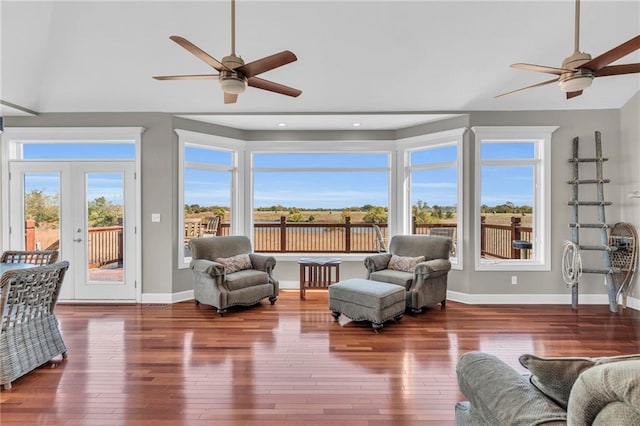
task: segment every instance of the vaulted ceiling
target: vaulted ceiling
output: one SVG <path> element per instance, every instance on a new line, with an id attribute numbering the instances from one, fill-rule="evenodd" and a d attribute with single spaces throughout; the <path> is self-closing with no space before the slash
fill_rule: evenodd
<path id="1" fill-rule="evenodd" d="M 3 0 L 0 5 L 1 45 L 0 99 L 40 112 L 161 111 L 179 114 L 308 113 L 379 113 L 392 112 L 449 114 L 477 110 L 524 110 L 621 108 L 640 88 L 640 75 L 597 78 L 584 95 L 567 101 L 556 83 L 499 99 L 494 95 L 549 79 L 548 75 L 509 68 L 514 61 L 556 66 L 573 51 L 574 5 L 572 0 L 522 1 L 236 1 L 236 52 L 248 62 L 288 48 L 297 55 L 298 61 L 260 76 L 303 90 L 301 97 L 293 98 L 250 88 L 240 96 L 237 104 L 225 105 L 217 81 L 153 81 L 152 75 L 210 73 L 208 66 L 168 39 L 170 35 L 182 35 L 219 60 L 230 53 L 230 1 L 11 1 Z M 582 1 L 580 49 L 595 56 L 635 36 L 640 34 L 640 1 Z M 640 62 L 640 52 L 635 52 L 616 63 Z M 2 107 L 2 115 L 19 114 L 15 109 Z"/>

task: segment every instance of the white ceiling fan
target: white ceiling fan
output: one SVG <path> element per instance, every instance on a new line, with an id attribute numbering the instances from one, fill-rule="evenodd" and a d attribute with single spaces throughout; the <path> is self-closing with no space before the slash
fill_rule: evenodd
<path id="1" fill-rule="evenodd" d="M 564 59 L 560 68 L 522 63 L 515 63 L 510 66 L 514 68 L 546 73 L 556 75 L 556 78 L 498 95 L 496 98 L 520 92 L 532 88 L 558 82 L 562 91 L 566 93 L 567 100 L 582 94 L 584 89 L 590 86 L 594 78 L 608 76 L 636 73 L 640 73 L 640 63 L 617 65 L 608 65 L 611 63 L 635 51 L 640 49 L 640 35 L 636 36 L 629 40 L 592 59 L 590 54 L 579 51 L 580 0 L 576 0 L 575 7 L 575 28 L 574 51 L 571 56 Z"/>
<path id="2" fill-rule="evenodd" d="M 302 91 L 274 82 L 257 77 L 258 75 L 297 60 L 296 54 L 287 50 L 268 56 L 246 64 L 235 52 L 235 0 L 231 0 L 231 54 L 219 61 L 183 37 L 174 35 L 169 38 L 181 46 L 219 72 L 219 74 L 153 76 L 157 80 L 218 80 L 224 93 L 224 104 L 235 103 L 239 94 L 243 93 L 248 85 L 249 86 L 293 97 L 299 96 Z"/>

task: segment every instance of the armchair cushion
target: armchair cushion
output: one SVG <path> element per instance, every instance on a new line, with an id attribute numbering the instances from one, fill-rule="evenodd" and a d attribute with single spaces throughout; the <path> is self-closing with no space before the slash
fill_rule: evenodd
<path id="1" fill-rule="evenodd" d="M 229 291 L 234 291 L 262 284 L 267 283 L 269 279 L 268 274 L 265 272 L 252 269 L 247 269 L 226 275 L 226 284 Z"/>
<path id="2" fill-rule="evenodd" d="M 389 261 L 388 265 L 388 269 L 409 272 L 413 272 L 417 264 L 425 260 L 424 256 L 413 257 L 405 256 L 392 255 Z"/>
<path id="3" fill-rule="evenodd" d="M 529 354 L 524 354 L 519 358 L 521 365 L 529 370 L 532 374 L 530 380 L 533 385 L 544 394 L 566 409 L 568 404 L 570 394 L 574 384 L 582 372 L 595 366 L 609 363 L 632 360 L 640 360 L 640 355 L 631 355 L 608 357 L 593 358 L 575 357 L 555 357 L 547 358 Z"/>
<path id="4" fill-rule="evenodd" d="M 377 271 L 370 274 L 370 279 L 374 281 L 384 282 L 401 286 L 405 288 L 405 290 L 409 290 L 413 282 L 413 273 L 388 269 Z"/>
<path id="5" fill-rule="evenodd" d="M 239 254 L 234 256 L 225 258 L 217 258 L 213 260 L 219 263 L 224 266 L 225 273 L 229 274 L 237 271 L 244 270 L 252 268 L 252 263 L 249 254 Z"/>

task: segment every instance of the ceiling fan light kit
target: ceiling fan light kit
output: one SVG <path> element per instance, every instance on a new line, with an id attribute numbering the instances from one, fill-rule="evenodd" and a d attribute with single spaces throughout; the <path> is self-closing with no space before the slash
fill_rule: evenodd
<path id="1" fill-rule="evenodd" d="M 570 74 L 565 78 L 561 78 L 559 82 L 560 87 L 563 92 L 575 92 L 583 90 L 591 86 L 594 77 L 591 71 L 582 69 L 577 71 L 578 72 Z"/>
<path id="2" fill-rule="evenodd" d="M 572 55 L 564 59 L 561 68 L 522 63 L 512 64 L 511 67 L 520 69 L 557 75 L 556 78 L 498 95 L 500 97 L 520 92 L 532 88 L 558 82 L 561 90 L 566 93 L 566 98 L 570 99 L 581 95 L 584 89 L 590 87 L 594 78 L 608 76 L 636 73 L 640 73 L 640 63 L 608 66 L 613 62 L 635 51 L 640 49 L 640 35 L 629 40 L 592 59 L 591 54 L 579 52 L 579 34 L 580 0 L 576 0 L 575 7 L 575 24 L 574 51 Z"/>
<path id="3" fill-rule="evenodd" d="M 286 50 L 257 60 L 246 64 L 240 57 L 235 54 L 235 0 L 231 0 L 231 54 L 223 58 L 221 62 L 216 59 L 183 37 L 174 35 L 169 38 L 219 72 L 219 74 L 156 76 L 152 77 L 157 80 L 194 80 L 217 79 L 224 94 L 224 103 L 228 104 L 237 102 L 237 95 L 244 93 L 248 86 L 293 97 L 299 96 L 302 91 L 274 82 L 257 77 L 257 75 L 298 60 L 293 52 Z"/>

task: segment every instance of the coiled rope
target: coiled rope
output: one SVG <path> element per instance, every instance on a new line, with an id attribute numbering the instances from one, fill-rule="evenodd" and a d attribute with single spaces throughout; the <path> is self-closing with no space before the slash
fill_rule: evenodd
<path id="1" fill-rule="evenodd" d="M 563 279 L 568 287 L 577 284 L 582 274 L 582 262 L 579 247 L 574 243 L 570 241 L 565 241 L 562 259 L 562 273 Z"/>

